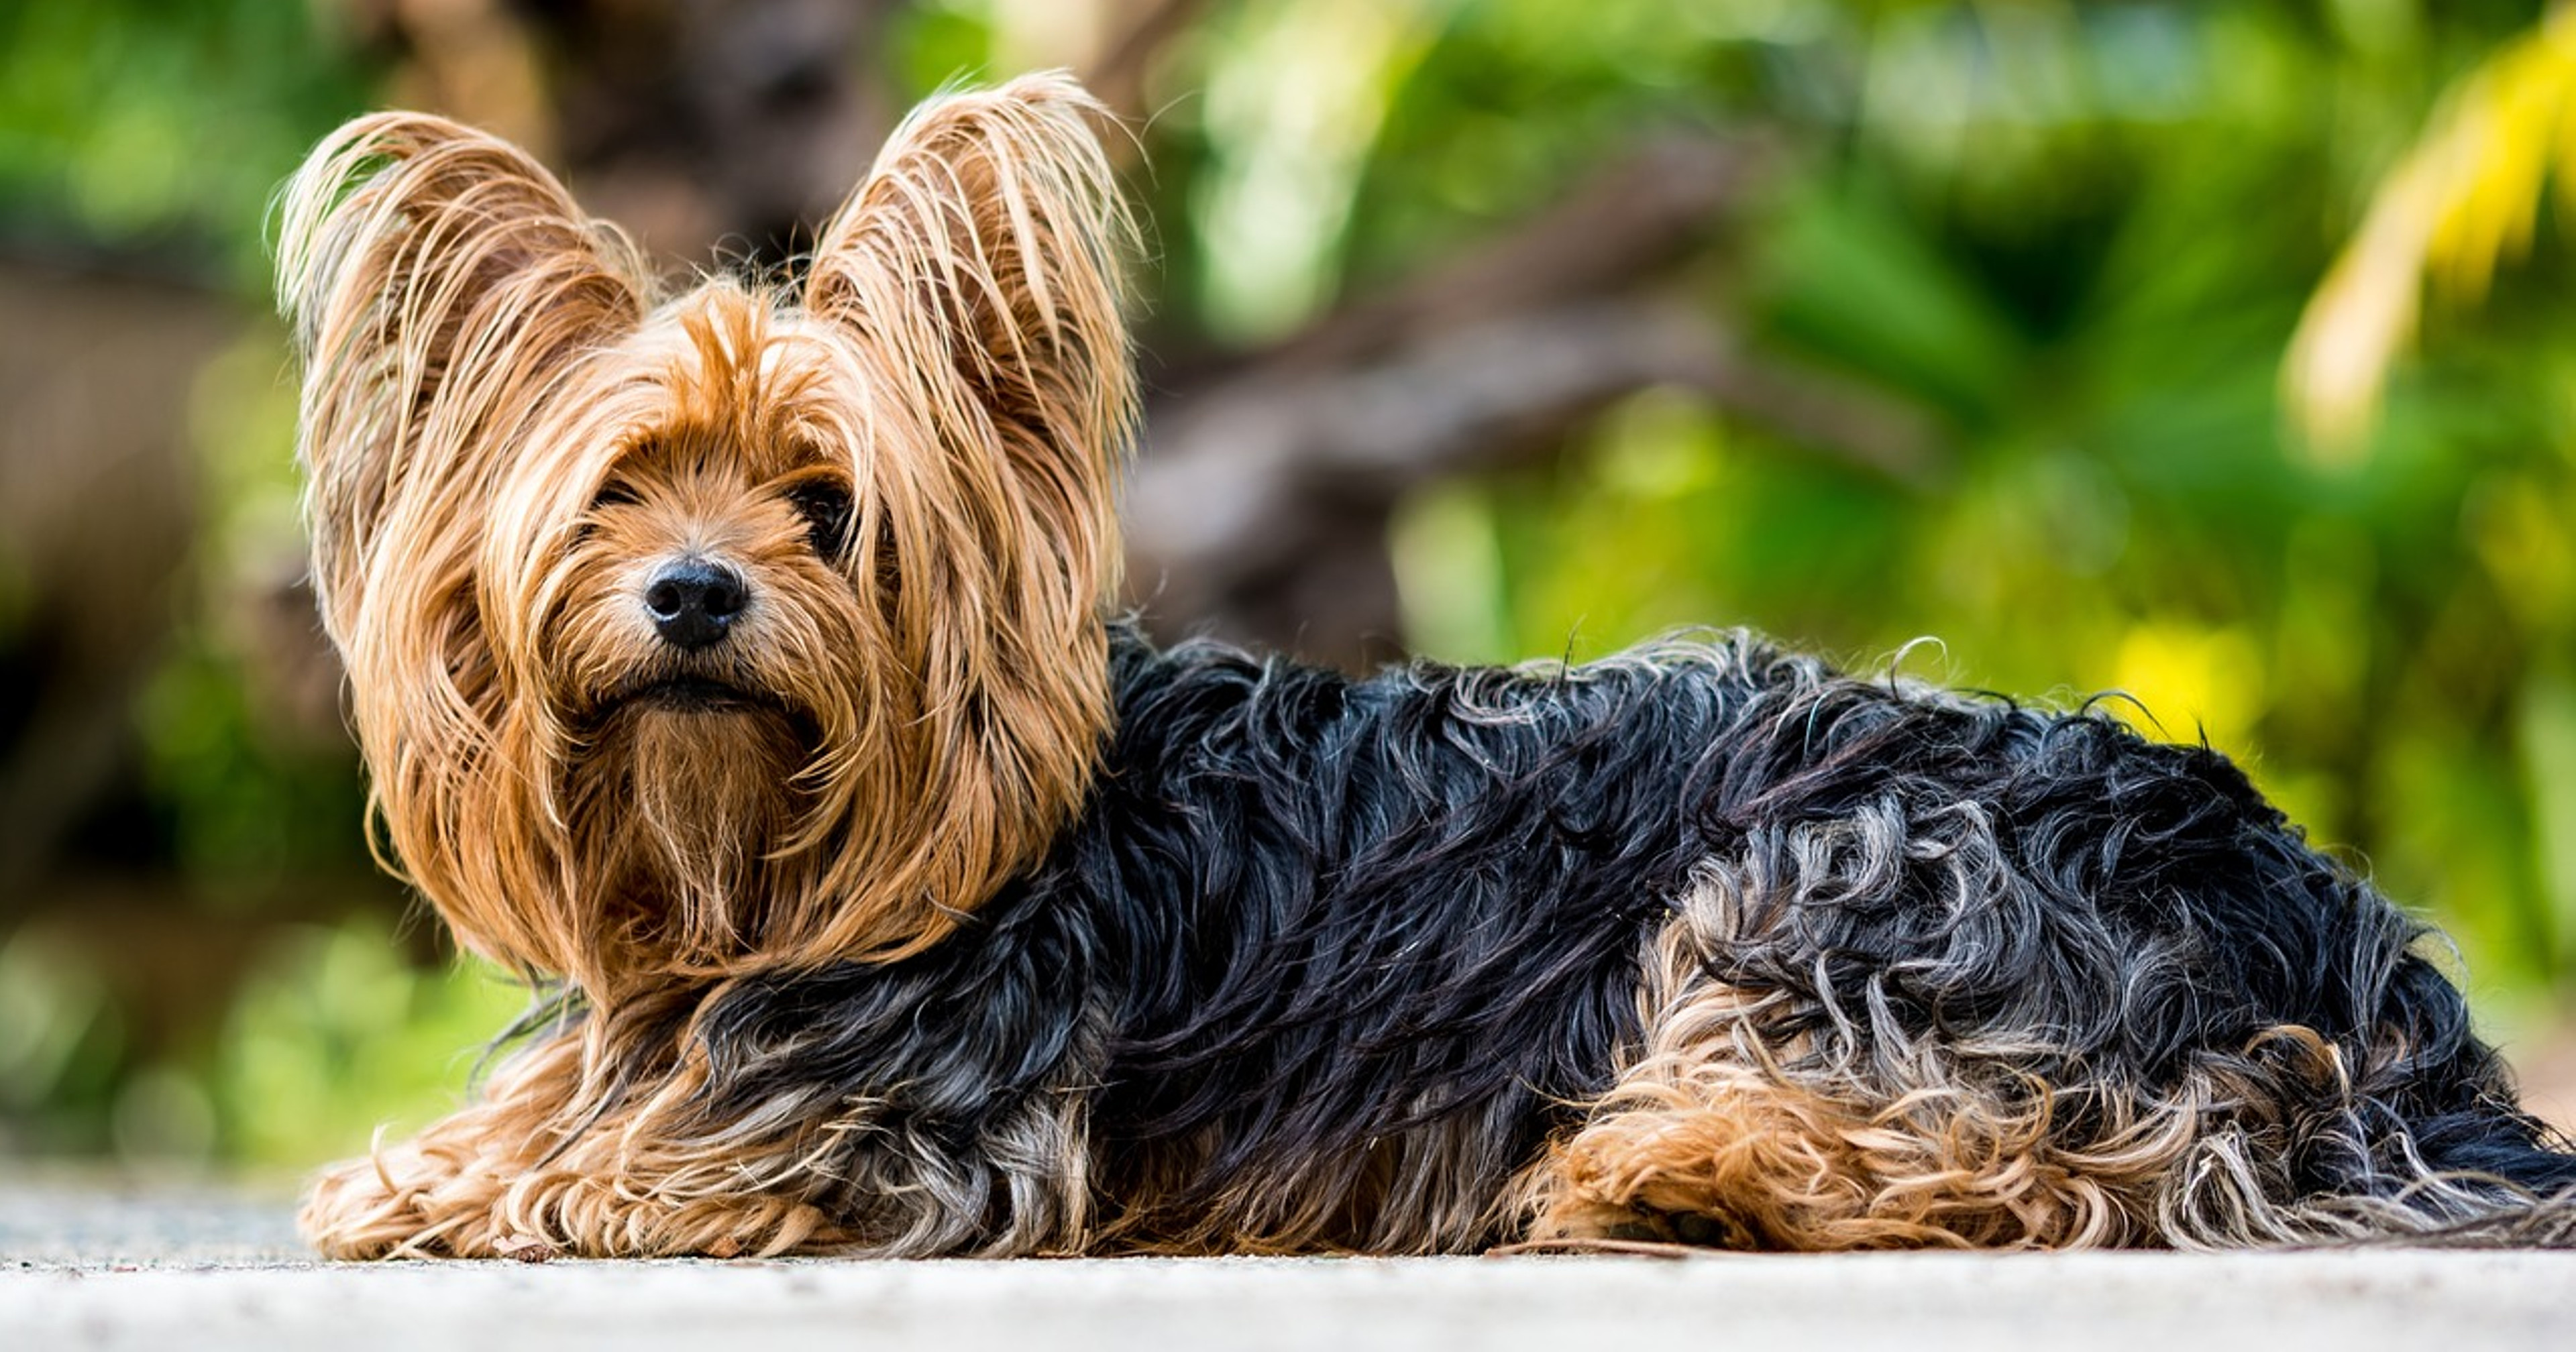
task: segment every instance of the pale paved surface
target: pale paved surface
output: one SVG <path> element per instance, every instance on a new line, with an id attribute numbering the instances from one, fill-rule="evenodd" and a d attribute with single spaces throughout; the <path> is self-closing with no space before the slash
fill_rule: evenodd
<path id="1" fill-rule="evenodd" d="M 2049 1348 L 2056 1352 L 2185 1352 L 2487 1348 L 2576 1349 L 2576 1254 L 2433 1254 L 2393 1251 L 2206 1257 L 2169 1255 L 1461 1259 L 1439 1260 L 1137 1260 L 994 1263 L 754 1262 L 318 1265 L 297 1251 L 282 1206 L 180 1191 L 141 1196 L 0 1181 L 0 1348 L 500 1349 L 735 1348 L 826 1343 L 875 1349 L 1325 1349 L 1688 1349 Z"/>

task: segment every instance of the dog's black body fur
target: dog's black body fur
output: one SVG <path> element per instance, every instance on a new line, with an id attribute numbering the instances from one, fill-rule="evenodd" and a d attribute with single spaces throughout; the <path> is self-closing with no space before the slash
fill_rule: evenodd
<path id="1" fill-rule="evenodd" d="M 1090 804 L 1043 867 L 1011 884 L 952 939 L 904 962 L 738 982 L 693 1014 L 709 1063 L 709 1124 L 866 1095 L 883 1106 L 849 1145 L 947 1160 L 945 1192 L 986 1198 L 988 1235 L 1044 1209 L 1011 1157 L 1012 1127 L 1049 1095 L 1081 1097 L 1099 1220 L 1144 1244 L 1182 1237 L 1216 1217 L 1248 1236 L 1326 1211 L 1341 1243 L 1460 1248 L 1500 1237 L 1491 1200 L 1606 1088 L 1640 1038 L 1639 957 L 1711 868 L 1738 879 L 1739 909 L 1708 976 L 1767 998 L 1761 1027 L 1789 1064 L 1900 1058 L 1938 1047 L 1959 1076 L 2011 1094 L 2056 1093 L 2054 1130 L 2079 1140 L 2131 1105 L 2165 1100 L 2194 1071 L 2272 1090 L 2202 1111 L 2261 1142 L 2270 1200 L 2400 1197 L 2427 1170 L 2489 1174 L 2505 1195 L 2576 1186 L 2576 1160 L 2518 1108 L 2499 1058 L 2472 1036 L 2463 997 L 2414 947 L 2426 931 L 2302 838 L 2227 759 L 2203 747 L 2151 743 L 2099 712 L 2059 713 L 1842 675 L 1744 636 L 1663 647 L 1591 667 L 1528 673 L 1418 666 L 1362 681 L 1200 643 L 1162 652 L 1127 630 L 1114 640 L 1117 728 Z M 2286 1024 L 2331 1042 L 2348 1080 L 2327 1086 L 2265 1041 Z M 1444 1199 L 1481 1218 L 1434 1233 L 1390 1232 L 1390 1213 L 1424 1214 Z M 825 1210 L 862 1220 L 886 1201 L 852 1166 Z"/>

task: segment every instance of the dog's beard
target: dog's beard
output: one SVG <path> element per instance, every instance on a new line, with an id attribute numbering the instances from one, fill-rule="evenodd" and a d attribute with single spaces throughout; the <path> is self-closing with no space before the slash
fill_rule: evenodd
<path id="1" fill-rule="evenodd" d="M 717 962 L 761 941 L 769 918 L 800 885 L 801 870 L 778 852 L 793 833 L 805 799 L 794 781 L 808 754 L 808 737 L 788 711 L 714 687 L 680 685 L 623 700 L 605 713 L 571 771 L 569 802 L 582 895 L 600 909 L 593 922 L 643 967 L 685 970 Z"/>

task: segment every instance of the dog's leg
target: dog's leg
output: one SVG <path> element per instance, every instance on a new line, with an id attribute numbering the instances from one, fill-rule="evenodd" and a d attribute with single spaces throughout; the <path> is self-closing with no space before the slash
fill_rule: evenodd
<path id="1" fill-rule="evenodd" d="M 1576 1132 L 1559 1142 L 1525 1184 L 1533 1238 L 1660 1239 L 1738 1248 L 1811 1250 L 1926 1246 L 2079 1247 L 2152 1241 L 2159 1187 L 2191 1149 L 2202 1102 L 2188 1091 L 2158 1103 L 2105 1086 L 2047 1085 L 2009 1067 L 2013 1057 L 1943 1042 L 1882 1037 L 1868 995 L 1856 992 L 1852 1008 L 1791 1008 L 1789 996 L 1737 988 L 1711 975 L 1710 957 L 1742 908 L 1730 883 L 1712 878 L 1688 898 L 1648 955 L 1641 996 L 1645 1042 Z"/>
<path id="2" fill-rule="evenodd" d="M 449 1118 L 411 1142 L 335 1167 L 319 1181 L 300 1218 L 308 1240 L 328 1258 L 529 1256 L 566 1253 L 584 1256 L 767 1255 L 807 1247 L 830 1247 L 841 1240 L 818 1208 L 785 1194 L 735 1191 L 677 1198 L 651 1180 L 542 1165 L 517 1167 L 506 1135 L 479 1108 Z"/>
<path id="3" fill-rule="evenodd" d="M 333 1165 L 317 1181 L 298 1219 L 305 1236 L 327 1258 L 350 1260 L 396 1257 L 489 1256 L 511 1237 L 500 1222 L 501 1204 L 511 1180 L 525 1172 L 539 1148 L 531 1138 L 536 1124 L 549 1120 L 569 1106 L 580 1072 L 574 1038 L 559 1037 L 506 1068 L 481 1100 L 441 1120 L 413 1139 L 389 1146 L 380 1140 L 367 1156 Z"/>
<path id="4" fill-rule="evenodd" d="M 504 1148 L 490 1105 L 477 1105 L 443 1120 L 417 1138 L 391 1147 L 380 1144 L 368 1156 L 332 1165 L 316 1182 L 298 1218 L 306 1239 L 326 1258 L 339 1260 L 472 1255 L 492 1252 L 498 1236 L 491 1222 L 500 1189 L 492 1158 Z"/>
<path id="5" fill-rule="evenodd" d="M 793 1152 L 785 1141 L 732 1140 L 694 1148 L 655 1139 L 634 1112 L 584 1113 L 580 1037 L 576 1032 L 533 1049 L 495 1080 L 486 1099 L 448 1117 L 409 1141 L 333 1167 L 318 1181 L 299 1219 L 308 1240 L 329 1258 L 482 1257 L 561 1253 L 585 1256 L 762 1255 L 847 1242 L 821 1210 L 801 1195 Z"/>
<path id="6" fill-rule="evenodd" d="M 2045 1096 L 2022 1101 L 1966 1088 L 1915 1093 L 1875 1104 L 1839 1096 L 1770 1067 L 1706 1062 L 1642 1067 L 1548 1160 L 1533 1234 L 1538 1237 L 1655 1238 L 1733 1248 L 1809 1250 L 1904 1247 L 2086 1247 L 2132 1243 L 2152 1235 L 2155 1185 L 2189 1142 L 2191 1117 L 2180 1111 L 2136 1124 L 2116 1139 L 2082 1146 L 2053 1138 Z"/>
<path id="7" fill-rule="evenodd" d="M 736 1077 L 712 1077 L 703 1044 L 671 1045 L 667 1026 L 643 1011 L 584 1025 L 536 1045 L 496 1076 L 484 1100 L 436 1124 L 418 1138 L 334 1168 L 319 1181 L 300 1218 L 307 1239 L 331 1258 L 508 1256 L 550 1252 L 590 1257 L 753 1256 L 824 1249 L 892 1257 L 969 1253 L 995 1257 L 1076 1249 L 1087 1227 L 1086 1100 L 1069 1086 L 1090 1073 L 1078 1066 L 938 1119 L 918 1104 L 861 1092 L 795 1063 L 779 1073 L 738 1073 L 757 1048 L 734 1046 Z"/>

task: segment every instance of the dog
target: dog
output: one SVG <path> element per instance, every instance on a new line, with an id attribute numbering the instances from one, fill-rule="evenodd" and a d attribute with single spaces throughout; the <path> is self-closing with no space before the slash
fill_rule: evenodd
<path id="1" fill-rule="evenodd" d="M 2148 741 L 2116 720 L 1850 675 L 1741 632 L 1664 642 L 1591 664 L 1468 670 L 1418 663 L 1359 680 L 1202 641 L 1162 650 L 1116 613 L 1118 481 L 1137 418 L 1121 278 L 1135 241 L 1098 136 L 1105 114 L 1068 78 L 1045 74 L 925 103 L 895 133 L 792 283 L 714 279 L 664 299 L 634 249 L 513 146 L 434 116 L 362 117 L 322 142 L 282 195 L 278 287 L 303 370 L 298 441 L 322 622 L 346 665 L 381 858 L 436 908 L 463 947 L 525 976 L 539 996 L 478 1098 L 420 1135 L 324 1174 L 301 1221 L 327 1256 L 1457 1252 L 1511 1243 L 1764 1249 L 2210 1247 L 2355 1241 L 2565 1244 L 2576 1238 L 2576 1153 L 2527 1113 L 2417 924 L 2300 833 L 2215 751 Z"/>

